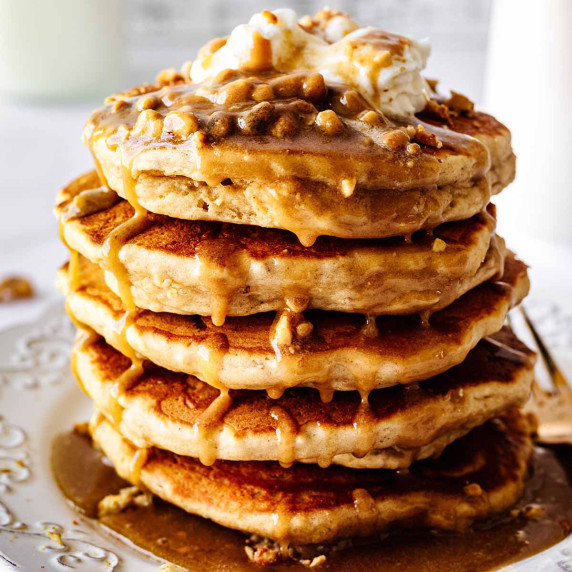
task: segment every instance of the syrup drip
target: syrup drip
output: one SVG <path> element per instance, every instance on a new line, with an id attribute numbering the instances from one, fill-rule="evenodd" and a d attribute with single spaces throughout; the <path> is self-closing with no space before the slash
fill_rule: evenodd
<path id="1" fill-rule="evenodd" d="M 127 338 L 127 332 L 136 315 L 136 311 L 127 310 L 120 319 L 116 321 L 113 328 L 115 337 L 114 343 L 121 353 L 131 360 L 131 364 L 129 368 L 125 370 L 113 384 L 110 391 L 110 406 L 112 418 L 114 423 L 119 426 L 122 417 L 123 407 L 120 402 L 123 395 L 138 382 L 144 372 L 143 359 L 134 351 Z"/>
<path id="2" fill-rule="evenodd" d="M 358 518 L 362 521 L 368 521 L 373 528 L 373 526 L 378 518 L 379 512 L 374 499 L 366 489 L 358 488 L 353 491 L 352 494 L 354 501 L 354 506 L 355 510 L 358 514 Z"/>
<path id="3" fill-rule="evenodd" d="M 362 336 L 370 338 L 374 338 L 379 336 L 379 330 L 377 325 L 376 316 L 369 314 L 365 314 L 365 323 L 361 331 Z"/>
<path id="4" fill-rule="evenodd" d="M 278 540 L 280 551 L 284 553 L 287 552 L 289 543 L 288 542 L 290 527 L 290 523 L 292 516 L 292 512 L 285 499 L 281 499 L 277 506 L 276 510 L 271 517 L 275 526 L 275 536 Z"/>
<path id="5" fill-rule="evenodd" d="M 276 433 L 278 449 L 278 462 L 285 468 L 289 468 L 294 462 L 296 458 L 295 446 L 298 429 L 298 423 L 288 411 L 279 406 L 273 406 L 270 411 L 270 415 L 276 422 Z"/>
<path id="6" fill-rule="evenodd" d="M 361 393 L 361 401 L 356 414 L 353 424 L 354 429 L 356 433 L 356 440 L 354 450 L 354 454 L 357 458 L 361 458 L 368 454 L 374 447 L 376 435 L 375 433 L 376 417 L 369 403 L 369 392 Z"/>
<path id="7" fill-rule="evenodd" d="M 316 422 L 318 426 L 322 432 L 322 437 L 324 444 L 322 451 L 317 459 L 317 464 L 322 468 L 326 468 L 330 466 L 332 462 L 335 455 L 337 445 L 335 436 L 334 432 L 330 431 L 326 428 L 322 428 L 320 422 Z"/>
<path id="8" fill-rule="evenodd" d="M 143 448 L 138 448 L 130 461 L 129 466 L 129 481 L 135 485 L 141 488 L 141 473 L 142 469 L 147 461 L 149 456 L 149 449 Z"/>
<path id="9" fill-rule="evenodd" d="M 199 442 L 199 459 L 202 464 L 209 466 L 213 464 L 217 459 L 218 447 L 218 438 L 223 426 L 223 420 L 233 401 L 227 390 L 221 390 L 220 394 L 201 414 L 194 424 L 194 428 Z"/>
<path id="10" fill-rule="evenodd" d="M 424 328 L 429 328 L 430 326 L 430 319 L 432 315 L 432 313 L 430 310 L 427 310 L 419 312 L 419 315 L 421 323 Z"/>
<path id="11" fill-rule="evenodd" d="M 81 390 L 87 395 L 87 392 L 78 372 L 77 361 L 78 352 L 84 351 L 92 344 L 99 339 L 99 335 L 95 331 L 81 323 L 77 318 L 71 307 L 68 296 L 65 301 L 65 306 L 66 312 L 71 320 L 78 330 L 78 334 L 71 354 L 70 365 L 73 374 Z M 67 272 L 68 288 L 70 292 L 76 291 L 79 283 L 80 275 L 80 266 L 79 255 L 77 251 L 70 250 L 70 259 Z"/>
<path id="12" fill-rule="evenodd" d="M 122 247 L 132 238 L 146 229 L 150 223 L 146 210 L 140 205 L 135 189 L 136 182 L 132 175 L 131 161 L 127 163 L 123 155 L 122 167 L 123 189 L 125 197 L 134 210 L 134 215 L 129 219 L 118 226 L 108 235 L 103 245 L 102 250 L 104 257 L 104 266 L 115 278 L 117 282 L 118 293 L 125 307 L 129 310 L 135 309 L 128 273 L 119 256 Z"/>
<path id="13" fill-rule="evenodd" d="M 197 263 L 199 277 L 202 283 L 208 287 L 212 295 L 211 312 L 212 323 L 216 326 L 222 326 L 225 321 L 232 298 L 237 291 L 247 285 L 249 273 L 249 258 L 244 255 L 242 250 L 235 245 L 216 240 L 210 241 L 203 241 L 198 245 L 195 257 Z M 221 251 L 225 253 L 221 258 Z"/>
<path id="14" fill-rule="evenodd" d="M 223 361 L 229 350 L 229 343 L 226 335 L 220 333 L 209 337 L 208 343 L 200 343 L 197 354 L 200 361 L 199 366 L 200 374 L 200 378 L 204 380 L 207 384 L 222 391 L 226 390 L 225 386 L 220 383 L 220 372 Z"/>

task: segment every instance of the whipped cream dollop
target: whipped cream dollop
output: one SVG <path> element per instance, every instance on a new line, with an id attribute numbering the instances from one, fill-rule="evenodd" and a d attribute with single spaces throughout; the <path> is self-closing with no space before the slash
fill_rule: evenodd
<path id="1" fill-rule="evenodd" d="M 209 82 L 225 69 L 243 69 L 252 72 L 274 69 L 279 72 L 303 71 L 321 73 L 326 81 L 349 85 L 361 93 L 378 110 L 388 116 L 407 116 L 422 110 L 429 96 L 429 87 L 421 74 L 430 53 L 430 43 L 426 40 L 418 41 L 370 27 L 361 28 L 347 15 L 334 12 L 319 22 L 305 17 L 299 24 L 296 13 L 289 9 L 280 9 L 272 12 L 264 11 L 253 16 L 248 24 L 237 26 L 227 39 L 204 47 L 192 65 L 190 75 L 193 82 Z"/>

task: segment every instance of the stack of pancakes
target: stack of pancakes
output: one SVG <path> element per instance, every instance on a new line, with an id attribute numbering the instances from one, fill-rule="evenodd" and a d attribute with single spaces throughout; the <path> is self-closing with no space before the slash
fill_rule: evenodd
<path id="1" fill-rule="evenodd" d="M 515 164 L 507 128 L 457 94 L 447 100 L 433 92 L 424 110 L 406 120 L 386 117 L 354 88 L 325 81 L 319 72 L 280 73 L 263 66 L 258 70 L 228 70 L 206 84 L 193 83 L 185 72 L 164 71 L 155 83 L 114 95 L 89 119 L 84 136 L 98 169 L 75 180 L 60 193 L 57 210 L 70 261 L 59 273 L 68 311 L 80 330 L 73 351 L 73 371 L 96 407 L 90 434 L 122 477 L 189 511 L 233 528 L 279 541 L 282 546 L 330 543 L 354 536 L 371 536 L 393 525 L 459 530 L 510 507 L 521 494 L 532 448 L 527 421 L 517 409 L 527 401 L 533 376 L 533 354 L 503 325 L 509 310 L 528 293 L 527 270 L 495 233 L 495 210 L 488 200 L 513 180 Z M 213 54 L 225 42 L 208 47 Z"/>

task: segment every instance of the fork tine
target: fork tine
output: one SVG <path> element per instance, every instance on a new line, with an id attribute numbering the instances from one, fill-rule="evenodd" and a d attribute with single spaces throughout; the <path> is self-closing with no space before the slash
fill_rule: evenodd
<path id="1" fill-rule="evenodd" d="M 571 391 L 572 389 L 563 373 L 555 362 L 547 347 L 529 317 L 524 308 L 525 307 L 520 306 L 520 311 L 537 345 L 539 352 L 543 359 L 550 374 L 555 387 L 559 391 Z"/>
<path id="2" fill-rule="evenodd" d="M 547 392 L 554 392 L 555 388 L 550 370 L 542 355 L 534 336 L 523 315 L 518 309 L 514 309 L 508 316 L 508 323 L 515 334 L 528 346 L 536 352 L 538 358 L 535 365 L 535 380 L 533 386 L 533 396 L 536 398 Z"/>

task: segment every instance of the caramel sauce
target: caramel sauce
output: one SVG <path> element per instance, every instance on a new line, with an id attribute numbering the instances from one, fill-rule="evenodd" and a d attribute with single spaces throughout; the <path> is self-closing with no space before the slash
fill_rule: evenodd
<path id="1" fill-rule="evenodd" d="M 273 183 L 287 171 L 309 180 L 332 181 L 344 193 L 342 181 L 356 181 L 357 186 L 366 185 L 379 189 L 407 189 L 425 187 L 439 182 L 440 166 L 434 150 L 411 155 L 404 147 L 388 149 L 379 140 L 375 145 L 365 129 L 357 128 L 360 114 L 364 109 L 376 112 L 355 90 L 343 85 L 325 85 L 324 80 L 312 82 L 310 73 L 281 74 L 258 72 L 257 76 L 229 71 L 221 80 L 206 84 L 180 83 L 168 86 L 154 85 L 152 109 L 141 109 L 138 103 L 142 96 L 123 97 L 121 106 L 116 108 L 117 99 L 92 114 L 85 132 L 85 140 L 94 152 L 98 140 L 103 139 L 107 146 L 135 156 L 145 150 L 192 148 L 195 159 L 172 175 L 180 175 L 215 186 L 228 178 Z M 454 132 L 446 132 L 447 144 L 460 153 L 474 156 L 475 160 L 470 176 L 474 180 L 484 176 L 488 167 L 488 150 L 475 138 Z M 192 127 L 174 130 L 167 118 L 174 112 L 192 117 Z M 256 67 L 264 66 L 269 56 L 265 53 L 264 42 L 256 42 L 252 62 Z M 347 121 L 344 125 L 338 118 L 337 127 L 333 132 L 331 121 L 323 124 L 316 120 L 320 113 L 333 111 Z M 376 136 L 408 125 L 383 120 Z M 254 156 L 260 151 L 271 157 L 270 161 L 244 161 L 245 151 Z M 358 106 L 337 104 L 352 99 L 344 96 L 350 90 L 365 103 Z M 259 87 L 270 87 L 268 98 L 261 102 L 253 98 Z M 431 133 L 438 128 L 428 125 L 426 129 Z M 119 190 L 115 181 L 110 181 L 112 188 Z M 260 112 L 261 103 L 265 104 L 265 113 Z M 313 240 L 308 236 L 305 243 Z"/>
<path id="2" fill-rule="evenodd" d="M 270 411 L 270 417 L 276 421 L 276 434 L 278 446 L 278 460 L 281 465 L 286 468 L 290 467 L 294 462 L 296 457 L 295 450 L 296 440 L 299 430 L 298 424 L 290 412 L 279 406 L 273 406 Z"/>
<path id="3" fill-rule="evenodd" d="M 200 441 L 199 459 L 204 465 L 211 466 L 217 459 L 218 448 L 217 445 L 217 438 L 224 426 L 222 421 L 226 413 L 232 405 L 232 398 L 229 394 L 228 390 L 221 390 L 219 396 L 211 402 L 211 403 L 194 424 L 194 429 L 197 433 Z"/>
<path id="4" fill-rule="evenodd" d="M 430 569 L 442 572 L 477 572 L 496 569 L 521 560 L 547 549 L 570 534 L 572 517 L 572 457 L 568 446 L 550 449 L 537 449 L 530 478 L 524 496 L 515 509 L 490 522 L 463 533 L 443 533 L 398 530 L 375 539 L 350 541 L 333 549 L 321 547 L 297 547 L 298 554 L 311 559 L 313 555 L 326 553 L 327 559 L 320 569 L 353 572 L 393 571 Z M 179 565 L 192 572 L 206 570 L 262 570 L 259 566 L 249 562 L 244 549 L 248 538 L 244 534 L 220 526 L 155 498 L 149 507 L 130 507 L 122 512 L 101 517 L 98 522 L 104 529 L 149 553 Z M 119 478 L 112 467 L 102 461 L 102 454 L 93 448 L 88 437 L 70 431 L 54 439 L 52 451 L 52 467 L 56 481 L 63 493 L 81 513 L 90 518 L 97 518 L 97 505 L 104 496 L 115 493 L 129 484 Z M 376 518 L 368 498 L 360 488 L 353 492 L 355 509 Z M 286 537 L 288 533 L 290 507 L 284 506 L 275 516 Z M 296 562 L 274 566 L 272 570 L 302 569 Z M 529 508 L 541 507 L 537 517 Z M 216 547 L 213 551 L 213 541 L 216 537 Z"/>

